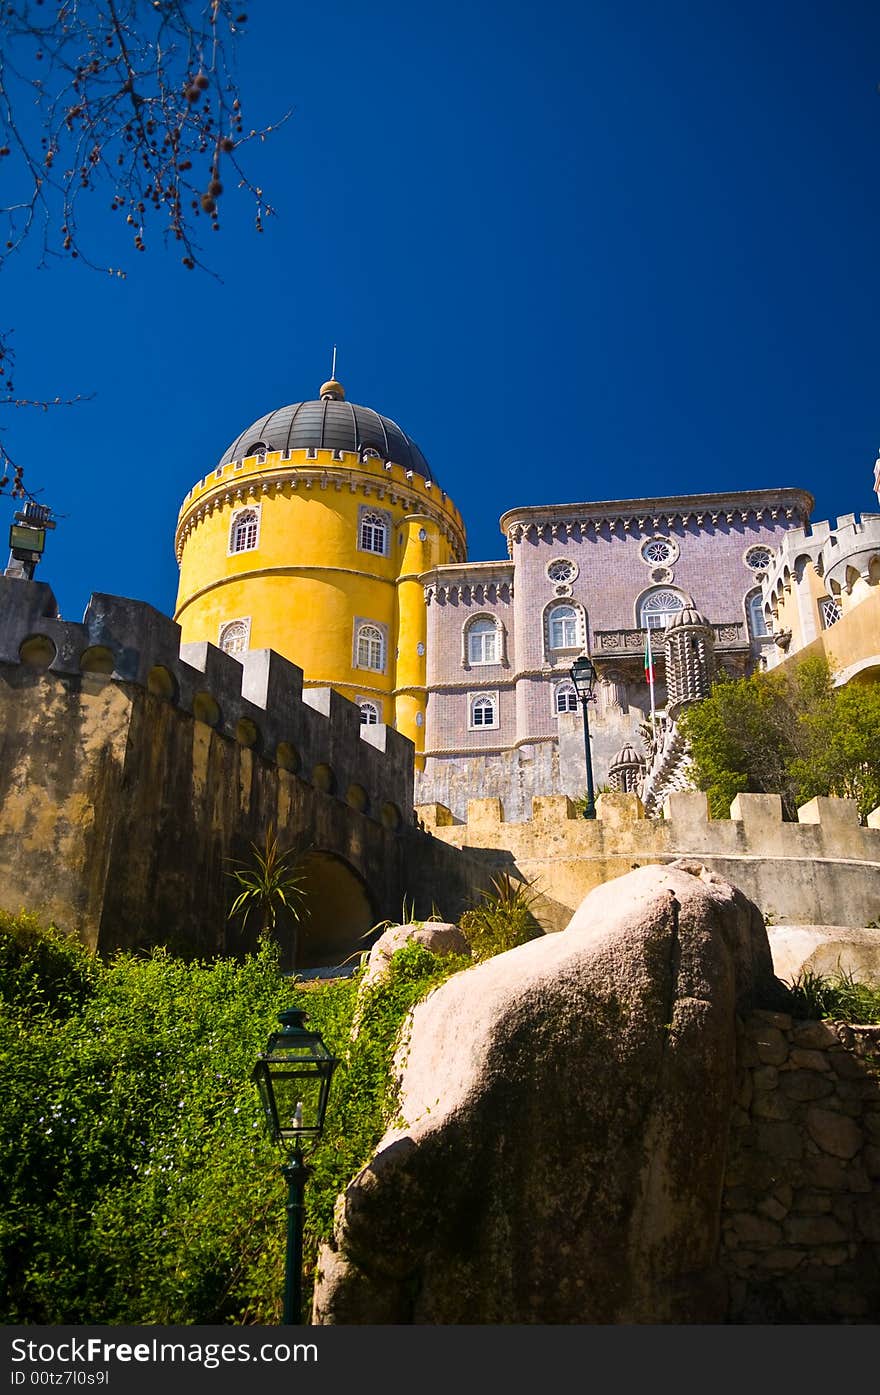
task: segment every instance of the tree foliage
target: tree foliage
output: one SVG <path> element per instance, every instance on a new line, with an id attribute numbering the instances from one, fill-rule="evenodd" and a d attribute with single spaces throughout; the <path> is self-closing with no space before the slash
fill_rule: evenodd
<path id="1" fill-rule="evenodd" d="M 856 799 L 862 817 L 880 804 L 880 685 L 859 682 L 835 690 L 826 660 L 811 656 L 767 673 L 758 672 L 745 679 L 717 681 L 709 698 L 691 708 L 682 719 L 692 758 L 692 774 L 698 787 L 708 792 L 712 817 L 728 818 L 730 803 L 739 792 L 780 794 L 786 819 L 796 819 L 799 805 L 820 794 Z"/>

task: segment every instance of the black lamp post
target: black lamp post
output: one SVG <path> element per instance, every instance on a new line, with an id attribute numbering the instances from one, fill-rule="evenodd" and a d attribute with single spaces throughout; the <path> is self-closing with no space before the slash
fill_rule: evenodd
<path id="1" fill-rule="evenodd" d="M 593 696 L 593 690 L 596 678 L 596 671 L 589 656 L 583 654 L 575 660 L 570 671 L 570 675 L 582 707 L 587 779 L 587 798 L 582 817 L 594 820 L 596 816 L 588 714 L 588 705 Z"/>
<path id="2" fill-rule="evenodd" d="M 253 1071 L 253 1079 L 258 1086 L 269 1130 L 275 1142 L 287 1149 L 287 1159 L 280 1169 L 288 1184 L 286 1257 L 283 1314 L 283 1325 L 301 1325 L 303 1226 L 303 1201 L 305 1182 L 310 1170 L 303 1161 L 303 1144 L 317 1141 L 322 1134 L 333 1071 L 338 1063 L 328 1050 L 319 1032 L 310 1032 L 304 1025 L 306 1012 L 289 1008 L 278 1015 L 283 1030 L 273 1032 Z"/>

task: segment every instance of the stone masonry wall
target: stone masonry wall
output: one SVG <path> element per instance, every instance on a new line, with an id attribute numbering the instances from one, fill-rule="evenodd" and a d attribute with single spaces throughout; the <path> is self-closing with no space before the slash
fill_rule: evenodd
<path id="1" fill-rule="evenodd" d="M 736 1091 L 722 1204 L 721 1266 L 728 1279 L 728 1321 L 736 1323 L 875 1323 L 880 1321 L 880 1027 L 794 1020 L 785 1013 L 757 1011 L 739 1025 Z"/>

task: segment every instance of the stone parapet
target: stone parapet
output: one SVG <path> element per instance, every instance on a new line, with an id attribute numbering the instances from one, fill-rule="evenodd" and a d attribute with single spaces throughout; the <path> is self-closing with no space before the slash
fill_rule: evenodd
<path id="1" fill-rule="evenodd" d="M 22 666 L 70 680 L 135 684 L 209 726 L 218 733 L 310 781 L 319 766 L 321 787 L 344 798 L 355 785 L 366 795 L 366 810 L 376 818 L 409 820 L 413 802 L 414 748 L 409 740 L 387 725 L 362 726 L 358 707 L 331 689 L 304 689 L 302 670 L 271 650 L 246 651 L 239 659 L 207 643 L 180 645 L 180 626 L 148 604 L 110 595 L 92 594 L 81 623 L 59 620 L 54 596 L 47 584 L 0 577 L 0 666 Z"/>
<path id="2" fill-rule="evenodd" d="M 860 826 L 855 805 L 849 800 L 816 799 L 801 807 L 798 823 L 784 822 L 779 797 L 743 794 L 733 802 L 730 820 L 710 820 L 705 792 L 685 791 L 668 795 L 661 820 L 646 818 L 641 802 L 635 794 L 599 795 L 596 820 L 584 820 L 565 796 L 535 799 L 530 821 L 506 822 L 501 799 L 471 801 L 468 821 L 455 823 L 445 805 L 418 806 L 417 814 L 437 838 L 508 867 L 512 861 L 542 896 L 537 912 L 546 929 L 562 929 L 584 896 L 594 887 L 647 863 L 667 863 L 681 857 L 696 857 L 745 892 L 775 922 L 867 927 L 880 913 L 880 815 L 872 815 L 870 827 Z"/>

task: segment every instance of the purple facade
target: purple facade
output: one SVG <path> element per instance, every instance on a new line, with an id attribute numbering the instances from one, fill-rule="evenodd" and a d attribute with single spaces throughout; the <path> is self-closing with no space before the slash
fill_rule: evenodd
<path id="1" fill-rule="evenodd" d="M 577 734 L 583 722 L 567 677 L 574 657 L 587 650 L 600 675 L 591 720 L 596 781 L 605 781 L 611 759 L 651 710 L 644 670 L 646 629 L 657 630 L 655 702 L 664 703 L 661 629 L 678 609 L 694 604 L 713 625 L 717 660 L 732 673 L 743 673 L 757 662 L 767 639 L 749 608 L 772 552 L 788 528 L 807 524 L 814 500 L 804 490 L 786 489 L 522 508 L 509 511 L 501 519 L 510 561 L 447 565 L 423 576 L 428 610 L 428 693 L 424 773 L 419 777 L 418 801 L 445 803 L 463 818 L 467 799 L 484 793 L 487 754 L 506 759 L 510 787 L 506 817 L 527 817 L 531 794 L 583 792 L 583 744 L 577 757 Z"/>

